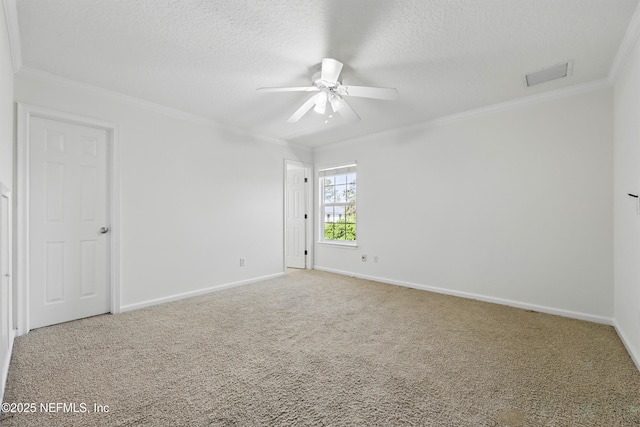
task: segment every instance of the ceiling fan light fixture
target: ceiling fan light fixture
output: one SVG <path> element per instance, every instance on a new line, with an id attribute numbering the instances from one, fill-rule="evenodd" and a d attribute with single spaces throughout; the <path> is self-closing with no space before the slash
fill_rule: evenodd
<path id="1" fill-rule="evenodd" d="M 320 114 L 325 114 L 326 110 L 326 105 L 327 99 L 328 97 L 326 92 L 323 91 L 317 94 L 315 98 L 315 102 L 316 104 L 314 108 L 314 111 Z"/>
<path id="2" fill-rule="evenodd" d="M 339 112 L 344 106 L 344 102 L 340 96 L 333 94 L 329 99 L 332 108 L 334 112 Z"/>
<path id="3" fill-rule="evenodd" d="M 398 96 L 398 91 L 394 88 L 345 85 L 339 79 L 344 64 L 334 59 L 324 57 L 320 70 L 312 76 L 312 86 L 302 87 L 263 87 L 257 89 L 266 92 L 319 92 L 307 99 L 289 118 L 286 122 L 295 123 L 312 109 L 317 113 L 323 115 L 327 114 L 326 105 L 328 100 L 331 105 L 331 109 L 349 122 L 361 120 L 344 97 L 355 97 L 386 100 L 395 100 Z"/>

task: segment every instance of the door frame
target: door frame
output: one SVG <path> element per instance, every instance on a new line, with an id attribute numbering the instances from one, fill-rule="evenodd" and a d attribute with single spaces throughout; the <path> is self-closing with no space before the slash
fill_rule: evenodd
<path id="1" fill-rule="evenodd" d="M 305 249 L 307 252 L 305 259 L 305 269 L 313 269 L 313 251 L 312 236 L 313 212 L 311 204 L 312 200 L 313 187 L 311 181 L 313 180 L 312 165 L 292 160 L 284 159 L 284 177 L 283 190 L 284 194 L 283 201 L 284 201 L 283 208 L 283 271 L 286 275 L 287 269 L 287 213 L 288 201 L 287 182 L 288 166 L 295 166 L 304 169 L 305 177 L 308 181 L 304 191 L 305 207 L 307 216 L 307 220 L 305 224 Z"/>
<path id="2" fill-rule="evenodd" d="M 120 301 L 120 174 L 118 135 L 118 127 L 112 123 L 96 119 L 18 102 L 17 109 L 15 188 L 14 196 L 16 213 L 15 246 L 16 261 L 14 270 L 17 274 L 15 298 L 16 302 L 14 306 L 17 310 L 17 336 L 30 332 L 29 293 L 30 284 L 29 273 L 29 162 L 30 125 L 31 118 L 35 117 L 105 130 L 107 134 L 107 156 L 108 210 L 107 214 L 111 238 L 108 251 L 109 255 L 108 265 L 110 292 L 110 312 L 114 314 L 121 312 Z"/>

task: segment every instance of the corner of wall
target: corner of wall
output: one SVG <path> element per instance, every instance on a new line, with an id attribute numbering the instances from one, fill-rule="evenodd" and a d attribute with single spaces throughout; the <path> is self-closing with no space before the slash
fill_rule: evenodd
<path id="1" fill-rule="evenodd" d="M 630 356 L 636 367 L 640 372 L 640 354 L 632 345 L 630 340 L 614 317 L 613 322 L 613 326 Z"/>
<path id="2" fill-rule="evenodd" d="M 7 31 L 10 47 L 10 51 L 11 61 L 14 73 L 17 73 L 23 65 L 22 61 L 20 37 L 18 23 L 18 19 L 17 4 L 16 0 L 3 0 L 3 6 Z"/>
<path id="3" fill-rule="evenodd" d="M 612 64 L 607 78 L 611 84 L 616 84 L 620 74 L 624 68 L 627 61 L 632 52 L 637 41 L 640 36 L 640 4 L 636 10 L 626 31 L 625 35 Z"/>
<path id="4" fill-rule="evenodd" d="M 636 365 L 640 371 L 640 290 L 637 285 L 640 280 L 640 272 L 637 268 L 637 261 L 640 256 L 640 218 L 636 201 L 626 194 L 640 192 L 640 125 L 637 118 L 640 114 L 640 76 L 640 46 L 637 42 L 640 31 L 640 7 L 635 13 L 609 77 L 614 84 L 613 122 L 614 168 L 613 203 L 614 221 L 614 248 L 613 252 L 614 270 L 614 327 Z"/>

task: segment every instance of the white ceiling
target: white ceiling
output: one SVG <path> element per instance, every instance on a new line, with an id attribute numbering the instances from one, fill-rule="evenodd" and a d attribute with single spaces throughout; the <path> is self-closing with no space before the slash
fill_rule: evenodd
<path id="1" fill-rule="evenodd" d="M 316 147 L 394 128 L 407 126 L 544 92 L 606 79 L 640 0 L 317 0 L 17 0 L 22 60 L 25 66 L 188 112 L 254 133 Z M 331 57 L 343 62 L 342 83 L 398 88 L 399 100 L 391 101 L 349 98 L 349 102 L 363 120 L 350 125 L 335 119 L 328 125 L 313 111 L 293 125 L 285 121 L 307 98 L 308 93 L 260 93 L 255 88 L 267 86 L 306 86 L 322 57 Z M 572 76 L 528 88 L 523 82 L 524 74 L 573 59 Z"/>

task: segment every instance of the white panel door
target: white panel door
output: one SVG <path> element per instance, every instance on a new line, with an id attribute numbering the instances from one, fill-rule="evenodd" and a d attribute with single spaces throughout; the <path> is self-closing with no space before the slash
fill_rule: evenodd
<path id="1" fill-rule="evenodd" d="M 30 329 L 110 312 L 109 257 L 107 163 L 107 132 L 104 130 L 35 117 L 30 120 L 29 153 L 29 291 Z"/>
<path id="2" fill-rule="evenodd" d="M 287 166 L 287 195 L 286 218 L 286 241 L 287 267 L 296 268 L 305 268 L 306 230 L 305 207 L 306 202 L 305 197 L 305 169 L 301 167 Z"/>

